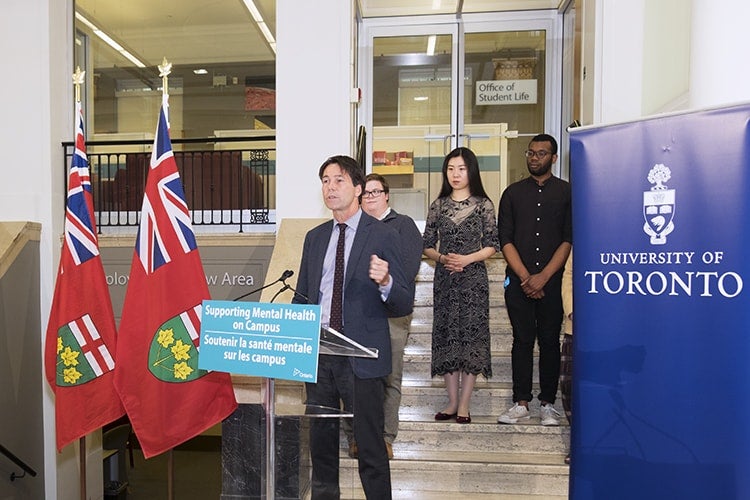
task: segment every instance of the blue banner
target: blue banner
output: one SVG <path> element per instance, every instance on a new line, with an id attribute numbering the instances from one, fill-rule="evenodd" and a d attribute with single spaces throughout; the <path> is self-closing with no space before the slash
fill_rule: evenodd
<path id="1" fill-rule="evenodd" d="M 573 195 L 574 259 L 574 321 L 572 457 L 570 491 L 572 499 L 750 499 L 750 485 L 745 476 L 750 469 L 750 312 L 746 282 L 750 272 L 748 219 L 750 192 L 750 104 L 733 107 L 652 118 L 637 122 L 571 131 L 571 180 Z"/>
<path id="2" fill-rule="evenodd" d="M 316 382 L 320 334 L 320 305 L 280 304 L 207 300 L 203 304 L 200 341 L 199 368 L 270 378 L 310 382 Z"/>

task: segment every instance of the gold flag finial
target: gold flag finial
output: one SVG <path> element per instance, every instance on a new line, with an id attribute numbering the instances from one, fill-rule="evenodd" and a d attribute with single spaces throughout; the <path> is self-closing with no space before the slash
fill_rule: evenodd
<path id="1" fill-rule="evenodd" d="M 81 71 L 80 67 L 78 65 L 75 72 L 72 76 L 75 90 L 75 101 L 80 103 L 80 88 L 84 81 L 85 71 Z"/>
<path id="2" fill-rule="evenodd" d="M 159 76 L 162 77 L 163 96 L 168 96 L 168 76 L 171 72 L 172 67 L 172 63 L 167 61 L 166 57 L 164 57 L 161 65 L 158 66 L 159 72 L 160 70 Z"/>

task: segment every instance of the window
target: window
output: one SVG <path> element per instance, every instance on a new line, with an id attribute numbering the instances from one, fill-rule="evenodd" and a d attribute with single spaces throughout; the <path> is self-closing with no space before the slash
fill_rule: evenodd
<path id="1" fill-rule="evenodd" d="M 117 137 L 132 138 L 139 134 L 152 134 L 161 101 L 161 80 L 157 66 L 166 58 L 173 65 L 169 80 L 171 134 L 173 138 L 211 137 L 223 131 L 241 131 L 257 129 L 275 129 L 275 44 L 267 40 L 256 17 L 260 17 L 272 40 L 275 29 L 275 0 L 255 0 L 255 14 L 240 1 L 216 3 L 193 0 L 166 3 L 147 0 L 77 0 L 76 5 L 76 65 L 86 72 L 86 86 L 82 95 L 87 116 L 88 138 L 94 140 L 101 134 L 113 134 Z M 113 43 L 106 43 L 102 37 L 108 37 Z"/>

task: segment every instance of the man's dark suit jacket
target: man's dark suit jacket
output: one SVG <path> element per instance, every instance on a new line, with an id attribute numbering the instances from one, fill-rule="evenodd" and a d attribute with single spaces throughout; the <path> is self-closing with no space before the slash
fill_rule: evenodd
<path id="1" fill-rule="evenodd" d="M 386 377 L 391 371 L 391 353 L 388 317 L 400 317 L 411 313 L 413 308 L 413 297 L 404 277 L 401 261 L 401 251 L 398 235 L 395 230 L 363 212 L 355 236 L 347 264 L 344 285 L 344 334 L 364 346 L 378 348 L 379 355 L 377 359 L 350 357 L 354 374 L 360 378 Z M 305 238 L 297 285 L 297 291 L 293 303 L 307 303 L 303 297 L 307 297 L 312 305 L 319 303 L 323 264 L 326 250 L 334 228 L 334 221 L 328 221 L 309 231 Z M 389 263 L 389 271 L 393 284 L 387 302 L 382 301 L 378 285 L 369 276 L 370 257 L 374 254 Z"/>
<path id="2" fill-rule="evenodd" d="M 412 218 L 406 215 L 398 213 L 395 209 L 391 208 L 387 216 L 380 220 L 396 230 L 398 234 L 403 256 L 402 259 L 402 267 L 404 271 L 407 284 L 412 285 L 412 294 L 414 291 L 414 281 L 419 271 L 422 260 L 423 248 L 423 237 Z"/>

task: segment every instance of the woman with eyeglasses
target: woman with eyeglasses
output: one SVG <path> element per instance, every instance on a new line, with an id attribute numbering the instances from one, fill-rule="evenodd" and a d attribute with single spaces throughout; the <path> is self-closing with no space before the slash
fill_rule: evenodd
<path id="1" fill-rule="evenodd" d="M 490 346 L 489 317 L 489 286 L 485 260 L 500 250 L 494 207 L 482 185 L 477 157 L 469 148 L 459 147 L 450 152 L 444 160 L 442 171 L 442 187 L 437 199 L 430 206 L 423 237 L 425 255 L 435 262 L 431 376 L 443 376 L 448 394 L 448 404 L 435 415 L 435 420 L 442 421 L 452 420 L 464 424 L 471 423 L 470 402 L 477 375 L 492 376 Z"/>

